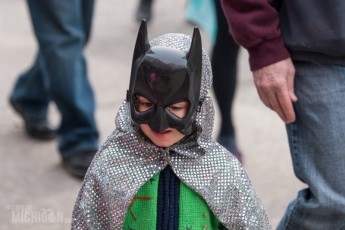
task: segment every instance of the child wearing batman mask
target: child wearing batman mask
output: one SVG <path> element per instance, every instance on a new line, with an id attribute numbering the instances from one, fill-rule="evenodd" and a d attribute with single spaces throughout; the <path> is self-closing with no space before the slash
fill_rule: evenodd
<path id="1" fill-rule="evenodd" d="M 236 158 L 211 138 L 214 112 L 211 99 L 207 94 L 210 89 L 212 80 L 211 66 L 207 54 L 202 49 L 199 30 L 195 28 L 192 38 L 182 34 L 165 34 L 148 42 L 146 24 L 144 20 L 139 29 L 133 57 L 130 84 L 126 99 L 118 111 L 115 131 L 101 147 L 94 159 L 87 173 L 77 199 L 73 213 L 72 229 L 134 229 L 138 230 L 167 229 L 271 229 L 266 213 L 241 165 Z"/>

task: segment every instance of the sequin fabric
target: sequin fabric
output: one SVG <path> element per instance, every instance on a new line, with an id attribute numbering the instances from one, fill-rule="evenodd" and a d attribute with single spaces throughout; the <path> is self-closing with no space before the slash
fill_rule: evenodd
<path id="1" fill-rule="evenodd" d="M 200 96 L 204 101 L 193 125 L 194 130 L 192 134 L 166 149 L 160 148 L 152 144 L 138 131 L 138 127 L 131 120 L 128 101 L 124 101 L 119 110 L 115 120 L 116 128 L 99 150 L 87 173 L 78 196 L 73 212 L 72 223 L 72 229 L 88 229 L 92 230 L 105 229 L 121 229 L 129 206 L 132 199 L 142 185 L 168 165 L 171 165 L 174 172 L 184 183 L 202 196 L 218 219 L 226 228 L 239 230 L 246 229 L 271 229 L 266 213 L 240 163 L 224 148 L 211 139 L 213 127 L 214 113 L 212 100 L 208 95 L 212 82 L 212 73 L 209 59 L 205 51 L 203 51 L 202 83 Z M 187 53 L 189 49 L 191 40 L 189 36 L 181 34 L 165 34 L 150 41 L 150 46 L 163 46 L 178 49 Z"/>

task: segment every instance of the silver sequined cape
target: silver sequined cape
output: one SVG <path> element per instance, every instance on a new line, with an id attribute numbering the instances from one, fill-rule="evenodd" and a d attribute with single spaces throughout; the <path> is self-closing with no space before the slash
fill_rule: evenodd
<path id="1" fill-rule="evenodd" d="M 194 125 L 195 132 L 167 149 L 163 149 L 154 145 L 138 132 L 138 127 L 131 121 L 129 103 L 124 101 L 120 108 L 116 117 L 116 128 L 113 133 L 101 147 L 87 173 L 80 191 L 74 208 L 72 222 L 72 229 L 88 229 L 92 230 L 103 229 L 122 229 L 127 211 L 131 201 L 141 186 L 169 164 L 182 182 L 201 195 L 220 222 L 229 229 L 241 230 L 246 229 L 258 230 L 271 228 L 265 211 L 240 163 L 224 148 L 211 139 L 214 115 L 212 99 L 207 95 L 212 83 L 212 75 L 210 62 L 205 51 L 203 51 L 202 84 L 200 96 L 204 101 Z M 150 46 L 166 46 L 188 52 L 190 45 L 191 37 L 181 34 L 165 34 L 150 41 Z"/>

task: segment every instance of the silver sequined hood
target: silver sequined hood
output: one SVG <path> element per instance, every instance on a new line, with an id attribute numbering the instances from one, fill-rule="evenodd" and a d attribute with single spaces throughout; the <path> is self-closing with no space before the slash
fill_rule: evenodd
<path id="1" fill-rule="evenodd" d="M 240 163 L 224 148 L 212 140 L 212 135 L 214 112 L 212 101 L 208 94 L 211 87 L 212 79 L 211 65 L 207 54 L 203 50 L 202 82 L 200 96 L 204 101 L 198 114 L 194 125 L 195 129 L 193 133 L 167 149 L 160 148 L 154 145 L 142 135 L 138 135 L 138 127 L 132 123 L 128 101 L 124 101 L 120 108 L 116 117 L 116 128 L 113 133 L 101 147 L 90 167 L 85 178 L 77 199 L 73 213 L 72 229 L 122 229 L 126 213 L 131 201 L 141 186 L 156 174 L 169 165 L 182 182 L 201 195 L 220 222 L 229 229 L 271 229 L 266 213 Z M 150 46 L 166 46 L 188 52 L 190 45 L 191 37 L 181 34 L 165 34 L 150 41 Z"/>

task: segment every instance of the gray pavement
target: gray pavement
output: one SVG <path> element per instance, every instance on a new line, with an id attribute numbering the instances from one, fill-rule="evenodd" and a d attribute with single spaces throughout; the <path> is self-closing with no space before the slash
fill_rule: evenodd
<path id="1" fill-rule="evenodd" d="M 1 183 L 0 210 L 0 229 L 36 229 L 68 229 L 75 199 L 81 185 L 81 181 L 71 177 L 61 168 L 61 160 L 56 149 L 56 142 L 43 142 L 30 139 L 22 132 L 23 124 L 8 105 L 8 96 L 18 73 L 29 67 L 33 60 L 36 48 L 36 42 L 33 35 L 25 1 L 13 0 L 0 0 L 0 67 L 1 71 L 0 98 L 0 154 Z M 235 107 L 235 121 L 239 143 L 244 156 L 245 168 L 266 208 L 273 227 L 275 227 L 289 202 L 303 185 L 294 176 L 291 165 L 284 125 L 277 116 L 260 102 L 253 84 L 247 62 L 247 53 L 242 49 L 239 64 L 240 70 Z M 97 1 L 93 34 L 87 53 L 91 81 L 96 95 L 98 105 L 96 114 L 102 142 L 114 128 L 114 119 L 117 109 L 124 98 L 128 84 L 130 71 L 132 52 L 139 24 L 133 20 L 137 1 L 103 0 Z M 156 1 L 153 21 L 148 28 L 150 38 L 168 32 L 192 33 L 192 27 L 185 22 L 184 13 L 185 1 Z M 53 104 L 49 114 L 56 125 L 59 121 L 59 115 Z M 203 33 L 203 43 L 206 50 L 211 51 L 207 36 Z M 220 118 L 216 115 L 214 138 L 216 137 Z"/>

